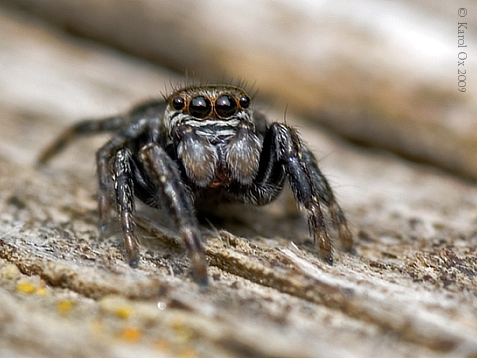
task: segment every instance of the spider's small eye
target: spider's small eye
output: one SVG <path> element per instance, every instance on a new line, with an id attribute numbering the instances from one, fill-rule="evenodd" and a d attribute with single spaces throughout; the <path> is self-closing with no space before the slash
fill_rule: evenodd
<path id="1" fill-rule="evenodd" d="M 209 100 L 205 97 L 203 96 L 197 96 L 193 98 L 192 98 L 189 105 L 189 114 L 196 118 L 205 118 L 210 113 L 211 109 L 211 104 Z"/>
<path id="2" fill-rule="evenodd" d="M 226 118 L 231 116 L 235 114 L 236 112 L 237 106 L 236 102 L 234 98 L 228 95 L 222 95 L 216 100 L 215 105 L 215 109 L 218 116 L 222 118 Z"/>
<path id="3" fill-rule="evenodd" d="M 184 108 L 185 106 L 185 100 L 181 97 L 175 97 L 172 101 L 172 107 L 176 110 L 180 110 Z"/>
<path id="4" fill-rule="evenodd" d="M 251 102 L 251 98 L 246 95 L 242 95 L 239 100 L 240 106 L 245 109 L 249 107 Z"/>

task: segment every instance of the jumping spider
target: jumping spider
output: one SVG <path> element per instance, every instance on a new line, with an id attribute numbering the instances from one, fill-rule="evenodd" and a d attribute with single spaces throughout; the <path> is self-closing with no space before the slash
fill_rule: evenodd
<path id="1" fill-rule="evenodd" d="M 115 202 L 123 234 L 126 253 L 131 267 L 136 268 L 140 259 L 135 218 L 135 196 L 148 205 L 155 208 L 165 207 L 173 220 L 185 243 L 196 282 L 205 286 L 208 281 L 206 261 L 194 205 L 204 201 L 237 202 L 262 206 L 275 199 L 282 189 L 287 177 L 297 203 L 306 213 L 311 234 L 320 247 L 323 259 L 329 264 L 333 263 L 332 246 L 323 217 L 322 206 L 327 207 L 334 225 L 338 230 L 344 248 L 351 251 L 352 237 L 343 214 L 326 179 L 321 172 L 311 151 L 305 146 L 294 128 L 282 123 L 268 123 L 262 114 L 252 109 L 250 96 L 241 88 L 228 85 L 207 85 L 203 86 L 190 86 L 176 91 L 163 100 L 152 100 L 136 106 L 128 113 L 96 120 L 84 120 L 68 129 L 40 155 L 38 162 L 43 165 L 77 137 L 110 131 L 114 136 L 96 152 L 97 173 L 99 182 L 98 197 L 100 228 L 104 230 L 109 222 L 110 208 Z M 115 199 L 109 194 L 115 192 Z"/>

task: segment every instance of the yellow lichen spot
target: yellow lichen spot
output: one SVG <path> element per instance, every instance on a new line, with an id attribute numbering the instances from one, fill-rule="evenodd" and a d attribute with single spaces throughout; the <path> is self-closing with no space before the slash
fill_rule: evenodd
<path id="1" fill-rule="evenodd" d="M 114 296 L 107 296 L 102 298 L 100 302 L 100 306 L 102 310 L 108 313 L 113 314 L 122 319 L 127 319 L 133 315 L 134 311 L 132 306 L 128 304 L 128 301 L 123 298 Z"/>
<path id="2" fill-rule="evenodd" d="M 120 337 L 121 339 L 130 343 L 134 343 L 139 341 L 140 340 L 142 335 L 142 331 L 138 328 L 132 327 L 125 327 L 121 333 Z"/>
<path id="3" fill-rule="evenodd" d="M 174 317 L 171 321 L 170 325 L 172 329 L 176 330 L 180 330 L 183 329 L 184 325 L 184 320 L 179 317 Z"/>
<path id="4" fill-rule="evenodd" d="M 37 286 L 36 286 L 30 282 L 26 281 L 22 281 L 24 282 L 19 282 L 16 287 L 18 291 L 27 294 L 31 294 L 33 293 L 37 290 Z"/>
<path id="5" fill-rule="evenodd" d="M 192 334 L 189 327 L 185 325 L 184 321 L 180 318 L 177 318 L 172 320 L 171 324 L 171 328 L 175 331 L 177 341 L 183 344 L 188 342 L 191 338 Z"/>
<path id="6" fill-rule="evenodd" d="M 72 308 L 74 304 L 75 303 L 69 300 L 65 300 L 58 302 L 57 307 L 57 308 L 60 314 L 64 315 L 68 313 Z"/>
<path id="7" fill-rule="evenodd" d="M 130 317 L 132 315 L 133 311 L 131 307 L 129 306 L 120 306 L 122 307 L 117 307 L 116 311 L 116 315 L 120 318 L 122 319 L 126 319 Z"/>
<path id="8" fill-rule="evenodd" d="M 37 289 L 36 294 L 40 296 L 45 296 L 47 293 L 46 287 L 45 289 L 44 287 L 42 288 Z"/>

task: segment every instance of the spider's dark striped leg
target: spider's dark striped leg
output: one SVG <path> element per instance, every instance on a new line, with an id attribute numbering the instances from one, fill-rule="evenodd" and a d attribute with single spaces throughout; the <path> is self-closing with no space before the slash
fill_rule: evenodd
<path id="1" fill-rule="evenodd" d="M 127 118 L 123 116 L 114 116 L 101 119 L 84 120 L 75 124 L 67 129 L 52 143 L 42 151 L 37 160 L 38 165 L 41 166 L 45 164 L 58 154 L 65 149 L 67 145 L 79 137 L 115 131 L 121 128 L 127 120 Z"/>
<path id="2" fill-rule="evenodd" d="M 127 149 L 119 149 L 116 153 L 113 166 L 117 207 L 119 217 L 123 233 L 124 243 L 125 248 L 129 264 L 131 267 L 136 268 L 139 261 L 139 245 L 136 231 L 135 214 L 133 174 L 131 168 L 131 152 Z"/>
<path id="3" fill-rule="evenodd" d="M 283 124 L 273 123 L 268 131 L 272 131 L 276 149 L 277 161 L 284 166 L 285 172 L 296 200 L 305 210 L 307 215 L 310 231 L 313 236 L 315 241 L 319 243 L 323 259 L 329 264 L 333 263 L 332 243 L 328 234 L 320 203 L 321 198 L 319 194 L 320 184 L 315 182 L 314 172 L 316 172 L 315 168 L 310 167 L 310 162 L 304 158 L 303 145 L 297 133 L 294 129 Z"/>
<path id="4" fill-rule="evenodd" d="M 195 280 L 202 286 L 207 286 L 208 282 L 207 271 L 207 264 L 204 251 L 200 239 L 200 233 L 192 199 L 181 179 L 179 171 L 176 164 L 167 154 L 164 149 L 153 143 L 151 143 L 142 148 L 139 154 L 139 159 L 149 182 L 157 189 L 178 229 L 185 243 L 191 263 Z"/>
<path id="5" fill-rule="evenodd" d="M 112 161 L 116 157 L 116 153 L 127 145 L 127 143 L 134 141 L 138 137 L 145 131 L 149 123 L 145 120 L 136 122 L 136 125 L 128 127 L 126 130 L 115 136 L 107 143 L 96 152 L 97 175 L 98 181 L 98 191 L 97 195 L 99 219 L 99 228 L 102 233 L 107 232 L 108 226 L 110 222 L 111 207 L 113 203 L 114 191 L 112 179 L 113 167 L 114 163 Z"/>
<path id="6" fill-rule="evenodd" d="M 320 199 L 327 207 L 331 217 L 334 227 L 339 231 L 339 235 L 342 243 L 343 249 L 349 252 L 353 250 L 352 246 L 353 244 L 351 232 L 348 227 L 346 218 L 336 199 L 328 182 L 318 167 L 316 159 L 310 150 L 304 145 L 302 145 L 302 152 L 303 158 L 310 171 L 316 192 L 315 195 L 318 195 Z"/>

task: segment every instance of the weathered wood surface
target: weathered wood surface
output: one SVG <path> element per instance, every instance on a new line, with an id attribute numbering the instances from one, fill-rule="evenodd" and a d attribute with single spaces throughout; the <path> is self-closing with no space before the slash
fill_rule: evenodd
<path id="1" fill-rule="evenodd" d="M 80 141 L 41 172 L 32 168 L 37 151 L 77 118 L 106 115 L 124 110 L 141 99 L 159 95 L 179 79 L 166 71 L 123 54 L 62 33 L 21 14 L 4 10 L 0 15 L 0 273 L 0 357 L 173 357 L 416 357 L 477 357 L 477 234 L 477 188 L 472 184 L 425 166 L 407 162 L 395 156 L 350 145 L 289 114 L 286 121 L 296 125 L 320 159 L 322 169 L 330 179 L 355 232 L 356 252 L 354 256 L 336 250 L 336 263 L 332 268 L 322 263 L 309 240 L 306 225 L 290 208 L 287 196 L 271 207 L 249 210 L 236 218 L 227 218 L 204 225 L 204 238 L 212 281 L 209 292 L 201 292 L 192 281 L 183 247 L 154 214 L 144 208 L 139 219 L 143 234 L 141 267 L 133 271 L 125 263 L 119 235 L 108 239 L 98 239 L 95 209 L 94 151 L 106 138 Z M 283 110 L 270 111 L 270 118 L 281 120 Z"/>

